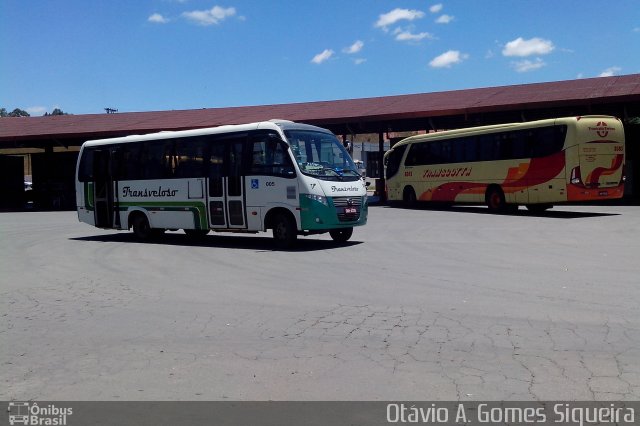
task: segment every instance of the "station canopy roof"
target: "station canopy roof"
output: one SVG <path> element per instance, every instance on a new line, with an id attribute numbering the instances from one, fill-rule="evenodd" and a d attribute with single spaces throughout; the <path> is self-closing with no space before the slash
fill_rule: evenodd
<path id="1" fill-rule="evenodd" d="M 408 120 L 515 110 L 554 108 L 570 105 L 596 105 L 608 103 L 640 102 L 640 74 L 627 75 L 531 84 L 368 98 L 270 105 L 181 110 L 103 114 L 5 118 L 0 118 L 0 146 L 23 141 L 78 139 L 84 140 L 138 133 L 147 133 L 164 130 L 177 130 L 210 127 L 228 124 L 238 124 L 278 118 L 335 128 L 374 129 L 389 121 Z"/>

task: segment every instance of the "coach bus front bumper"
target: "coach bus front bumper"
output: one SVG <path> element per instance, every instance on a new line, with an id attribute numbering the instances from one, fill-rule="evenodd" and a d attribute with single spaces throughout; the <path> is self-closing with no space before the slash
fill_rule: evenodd
<path id="1" fill-rule="evenodd" d="M 308 194 L 301 194 L 300 198 L 301 220 L 301 226 L 302 230 L 325 230 L 341 228 L 347 228 L 366 224 L 368 212 L 367 196 L 354 196 L 324 197 Z"/>

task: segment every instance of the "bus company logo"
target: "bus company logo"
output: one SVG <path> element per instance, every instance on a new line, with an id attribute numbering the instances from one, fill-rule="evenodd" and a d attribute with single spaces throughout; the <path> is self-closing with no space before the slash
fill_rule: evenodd
<path id="1" fill-rule="evenodd" d="M 41 426 L 49 425 L 54 426 L 65 426 L 69 417 L 73 414 L 73 409 L 69 407 L 59 407 L 53 404 L 49 404 L 40 408 L 37 402 L 10 402 L 7 409 L 10 425 L 14 425 L 19 424 L 32 426 L 36 425 Z"/>
<path id="2" fill-rule="evenodd" d="M 359 190 L 360 188 L 352 186 L 348 187 L 343 187 L 331 186 L 331 191 L 334 192 L 354 192 Z"/>
<path id="3" fill-rule="evenodd" d="M 595 131 L 599 137 L 604 138 L 608 136 L 609 132 L 611 132 L 615 131 L 615 128 L 611 127 L 608 126 L 606 122 L 601 121 L 596 124 L 596 127 L 589 127 L 590 132 L 591 131 Z"/>

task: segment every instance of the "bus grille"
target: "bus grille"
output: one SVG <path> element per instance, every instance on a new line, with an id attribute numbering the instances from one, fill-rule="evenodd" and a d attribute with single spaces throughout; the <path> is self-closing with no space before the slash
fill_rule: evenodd
<path id="1" fill-rule="evenodd" d="M 362 206 L 362 201 L 363 197 L 357 196 L 352 197 L 333 197 L 332 200 L 337 212 L 337 216 L 340 222 L 353 222 L 359 220 Z M 348 208 L 354 208 L 356 212 L 352 213 L 348 213 L 344 210 Z"/>

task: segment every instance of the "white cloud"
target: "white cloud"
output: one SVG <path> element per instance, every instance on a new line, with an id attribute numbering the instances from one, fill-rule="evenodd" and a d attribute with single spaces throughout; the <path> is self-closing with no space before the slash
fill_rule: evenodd
<path id="1" fill-rule="evenodd" d="M 365 58 L 356 58 L 358 59 L 354 59 L 354 63 L 357 65 L 359 65 L 367 61 Z"/>
<path id="2" fill-rule="evenodd" d="M 423 32 L 415 34 L 405 30 L 398 29 L 394 32 L 396 41 L 420 41 L 426 38 L 431 39 L 435 38 L 431 34 L 427 32 Z"/>
<path id="3" fill-rule="evenodd" d="M 454 20 L 454 16 L 453 16 L 445 14 L 441 16 L 434 22 L 441 24 L 447 24 L 453 21 Z"/>
<path id="4" fill-rule="evenodd" d="M 162 24 L 168 23 L 169 19 L 166 18 L 162 15 L 158 13 L 154 13 L 148 17 L 148 22 Z"/>
<path id="5" fill-rule="evenodd" d="M 43 106 L 32 106 L 34 107 L 29 107 L 24 110 L 29 113 L 31 116 L 38 115 L 42 115 L 47 112 L 47 108 Z"/>
<path id="6" fill-rule="evenodd" d="M 443 8 L 443 5 L 441 4 L 435 4 L 430 7 L 429 10 L 432 13 L 436 13 L 440 12 Z"/>
<path id="7" fill-rule="evenodd" d="M 527 60 L 517 61 L 512 63 L 512 65 L 516 71 L 521 73 L 536 70 L 546 66 L 546 64 L 541 58 L 536 58 L 536 61 Z"/>
<path id="8" fill-rule="evenodd" d="M 210 9 L 206 10 L 185 12 L 181 15 L 197 24 L 207 26 L 207 25 L 218 24 L 227 18 L 236 14 L 236 9 L 232 7 L 224 8 L 217 5 Z"/>
<path id="9" fill-rule="evenodd" d="M 542 39 L 537 37 L 527 40 L 525 40 L 521 37 L 507 43 L 502 52 L 503 56 L 515 56 L 524 57 L 532 55 L 541 55 L 548 54 L 556 48 L 551 41 Z"/>
<path id="10" fill-rule="evenodd" d="M 326 61 L 332 57 L 335 52 L 333 50 L 329 49 L 325 49 L 324 51 L 314 56 L 311 62 L 316 64 L 320 64 Z"/>
<path id="11" fill-rule="evenodd" d="M 614 66 L 608 68 L 598 75 L 598 77 L 608 77 L 616 75 L 618 73 L 622 70 L 620 67 Z"/>
<path id="12" fill-rule="evenodd" d="M 364 43 L 360 40 L 358 40 L 355 42 L 350 46 L 343 49 L 343 53 L 344 52 L 348 54 L 354 54 L 360 52 L 364 46 Z"/>
<path id="13" fill-rule="evenodd" d="M 450 50 L 436 57 L 428 63 L 432 68 L 449 68 L 453 65 L 461 62 L 469 57 L 469 55 L 461 52 L 453 50 Z"/>
<path id="14" fill-rule="evenodd" d="M 388 26 L 392 25 L 399 21 L 404 20 L 412 21 L 413 20 L 422 18 L 424 16 L 424 12 L 417 10 L 413 10 L 397 8 L 387 13 L 379 15 L 379 20 L 375 23 L 375 27 L 384 29 L 386 31 Z"/>

